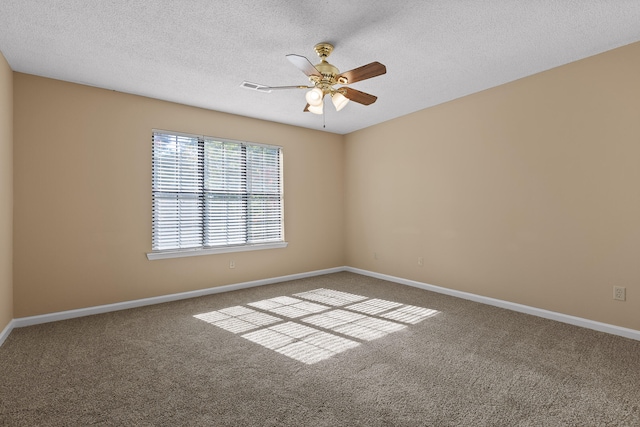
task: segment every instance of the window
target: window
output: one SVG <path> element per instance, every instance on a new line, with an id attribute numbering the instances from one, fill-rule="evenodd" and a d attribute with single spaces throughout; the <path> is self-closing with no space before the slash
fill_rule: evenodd
<path id="1" fill-rule="evenodd" d="M 281 147 L 154 130 L 152 136 L 152 253 L 148 254 L 149 259 L 206 254 L 213 253 L 285 247 L 283 227 L 282 154 Z"/>

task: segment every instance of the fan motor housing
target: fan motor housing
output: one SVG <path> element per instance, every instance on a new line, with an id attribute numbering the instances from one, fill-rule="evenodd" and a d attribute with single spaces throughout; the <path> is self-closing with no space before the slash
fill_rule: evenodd
<path id="1" fill-rule="evenodd" d="M 339 69 L 326 61 L 322 61 L 314 67 L 323 75 L 322 82 L 329 84 L 334 84 L 337 82 L 336 77 L 339 73 Z"/>

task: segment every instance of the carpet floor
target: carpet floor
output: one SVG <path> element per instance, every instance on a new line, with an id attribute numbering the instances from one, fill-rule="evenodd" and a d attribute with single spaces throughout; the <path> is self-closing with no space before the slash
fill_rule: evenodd
<path id="1" fill-rule="evenodd" d="M 640 342 L 347 272 L 338 273 L 163 304 L 14 329 L 0 349 L 0 426 L 501 426 L 640 426 Z"/>

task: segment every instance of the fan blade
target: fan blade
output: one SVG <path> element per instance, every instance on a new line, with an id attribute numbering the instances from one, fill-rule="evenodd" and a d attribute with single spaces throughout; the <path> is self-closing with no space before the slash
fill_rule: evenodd
<path id="1" fill-rule="evenodd" d="M 349 84 L 381 75 L 386 73 L 386 67 L 382 64 L 378 62 L 373 62 L 371 63 L 346 72 L 342 73 L 338 76 L 338 81 L 342 76 L 348 80 L 343 84 Z"/>
<path id="2" fill-rule="evenodd" d="M 303 111 L 304 112 L 309 112 L 309 110 L 310 104 L 307 103 Z"/>
<path id="3" fill-rule="evenodd" d="M 365 105 L 369 105 L 373 103 L 377 100 L 376 96 L 363 92 L 354 89 L 349 87 L 343 87 L 337 90 L 347 98 L 352 101 Z"/>
<path id="4" fill-rule="evenodd" d="M 278 86 L 274 87 L 250 82 L 244 81 L 240 86 L 244 88 L 268 93 L 274 90 L 298 89 L 312 89 L 314 86 L 306 86 L 302 85 L 292 86 Z"/>
<path id="5" fill-rule="evenodd" d="M 278 90 L 299 89 L 312 89 L 313 87 L 314 86 L 309 86 L 300 85 L 296 86 L 279 86 L 273 87 L 267 86 L 262 88 L 256 89 L 256 90 L 264 92 L 270 92 L 273 90 Z"/>
<path id="6" fill-rule="evenodd" d="M 316 76 L 322 78 L 321 74 L 315 67 L 306 57 L 299 55 L 294 54 L 286 55 L 287 59 L 295 66 L 302 71 L 305 75 L 310 76 Z"/>

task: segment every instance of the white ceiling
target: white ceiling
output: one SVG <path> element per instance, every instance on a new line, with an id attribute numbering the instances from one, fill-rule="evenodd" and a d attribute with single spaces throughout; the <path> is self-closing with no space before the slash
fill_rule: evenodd
<path id="1" fill-rule="evenodd" d="M 344 134 L 567 63 L 640 40 L 640 0 L 438 0 L 406 1 L 352 0 L 348 1 L 226 0 L 222 1 L 202 0 L 0 0 L 0 49 L 14 71 L 27 73 L 271 121 Z M 336 46 L 328 60 L 343 72 L 376 60 L 388 67 L 385 75 L 352 84 L 353 88 L 379 96 L 377 102 L 367 107 L 352 102 L 339 113 L 327 104 L 324 129 L 322 116 L 302 112 L 306 103 L 302 89 L 263 93 L 240 88 L 243 80 L 274 86 L 308 84 L 307 78 L 284 57 L 290 53 L 302 54 L 314 63 L 319 62 L 312 46 L 325 40 Z"/>

